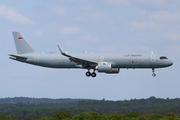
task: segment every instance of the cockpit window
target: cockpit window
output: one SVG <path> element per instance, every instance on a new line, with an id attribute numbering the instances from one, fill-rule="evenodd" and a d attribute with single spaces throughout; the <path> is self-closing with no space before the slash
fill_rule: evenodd
<path id="1" fill-rule="evenodd" d="M 167 57 L 163 56 L 160 57 L 161 60 L 165 59 L 169 59 Z"/>

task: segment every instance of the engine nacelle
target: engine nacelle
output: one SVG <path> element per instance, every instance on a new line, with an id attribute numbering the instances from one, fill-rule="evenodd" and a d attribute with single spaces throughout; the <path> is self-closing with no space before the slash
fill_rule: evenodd
<path id="1" fill-rule="evenodd" d="M 107 63 L 103 62 L 105 63 L 99 63 L 96 67 L 96 68 L 98 71 L 99 72 L 111 72 L 112 70 L 112 64 L 111 63 Z"/>
<path id="2" fill-rule="evenodd" d="M 103 62 L 105 63 L 99 63 L 96 68 L 97 71 L 98 69 L 98 72 L 102 72 L 110 74 L 114 74 L 112 73 L 116 74 L 114 73 L 119 73 L 119 68 L 112 68 L 112 64 L 107 62 Z"/>

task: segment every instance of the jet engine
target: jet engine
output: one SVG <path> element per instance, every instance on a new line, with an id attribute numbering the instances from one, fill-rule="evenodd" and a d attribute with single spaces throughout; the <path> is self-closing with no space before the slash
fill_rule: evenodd
<path id="1" fill-rule="evenodd" d="M 112 64 L 111 63 L 103 62 L 105 63 L 100 63 L 96 66 L 96 70 L 98 70 L 98 72 L 103 72 L 111 74 L 112 73 L 119 73 L 119 68 L 112 68 Z"/>

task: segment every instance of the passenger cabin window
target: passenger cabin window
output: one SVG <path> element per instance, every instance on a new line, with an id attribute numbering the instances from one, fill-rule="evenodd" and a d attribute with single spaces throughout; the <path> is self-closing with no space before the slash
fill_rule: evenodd
<path id="1" fill-rule="evenodd" d="M 163 56 L 160 57 L 161 60 L 165 59 L 169 59 L 167 57 Z"/>

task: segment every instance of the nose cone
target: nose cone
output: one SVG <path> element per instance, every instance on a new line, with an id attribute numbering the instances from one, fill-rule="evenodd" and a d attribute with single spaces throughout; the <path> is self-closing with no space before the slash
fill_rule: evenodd
<path id="1" fill-rule="evenodd" d="M 172 66 L 173 64 L 173 63 L 170 59 L 167 64 L 169 65 L 167 66 Z"/>

